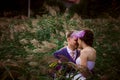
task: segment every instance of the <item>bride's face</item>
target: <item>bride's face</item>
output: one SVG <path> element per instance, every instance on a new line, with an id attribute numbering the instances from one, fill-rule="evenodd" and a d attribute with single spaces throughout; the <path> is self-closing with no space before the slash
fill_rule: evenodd
<path id="1" fill-rule="evenodd" d="M 80 39 L 78 39 L 78 44 L 79 44 L 78 48 L 81 49 L 82 49 L 82 40 Z"/>

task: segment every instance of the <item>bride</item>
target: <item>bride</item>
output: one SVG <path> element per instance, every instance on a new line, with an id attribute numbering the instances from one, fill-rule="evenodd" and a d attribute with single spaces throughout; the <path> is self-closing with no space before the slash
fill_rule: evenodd
<path id="1" fill-rule="evenodd" d="M 84 68 L 82 69 L 86 68 L 90 71 L 92 71 L 95 65 L 96 55 L 96 50 L 92 47 L 93 43 L 93 41 L 94 37 L 92 36 L 94 36 L 92 31 L 88 30 L 80 30 L 82 31 L 78 31 L 76 35 L 78 38 L 78 45 L 79 43 L 78 49 L 80 49 L 81 50 L 80 55 L 76 60 L 76 63 L 79 68 Z M 87 77 L 85 73 L 84 72 L 82 73 L 78 73 L 77 76 L 76 74 L 72 80 L 86 80 Z"/>

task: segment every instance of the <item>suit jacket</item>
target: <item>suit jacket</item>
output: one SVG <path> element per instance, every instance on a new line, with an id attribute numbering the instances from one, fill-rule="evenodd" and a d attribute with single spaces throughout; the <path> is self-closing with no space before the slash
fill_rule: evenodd
<path id="1" fill-rule="evenodd" d="M 68 60 L 69 61 L 75 63 L 76 63 L 76 59 L 80 56 L 80 51 L 78 50 L 77 49 L 76 54 L 77 52 L 76 57 L 74 61 L 73 59 L 70 55 L 67 50 L 67 47 L 65 47 L 59 50 L 54 53 L 55 58 L 60 59 L 61 57 L 60 58 L 61 55 L 67 58 Z"/>

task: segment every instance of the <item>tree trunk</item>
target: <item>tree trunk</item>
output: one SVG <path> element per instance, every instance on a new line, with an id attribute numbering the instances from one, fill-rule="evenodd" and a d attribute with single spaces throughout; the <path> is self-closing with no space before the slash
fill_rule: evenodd
<path id="1" fill-rule="evenodd" d="M 30 0 L 28 0 L 28 18 L 30 18 Z"/>

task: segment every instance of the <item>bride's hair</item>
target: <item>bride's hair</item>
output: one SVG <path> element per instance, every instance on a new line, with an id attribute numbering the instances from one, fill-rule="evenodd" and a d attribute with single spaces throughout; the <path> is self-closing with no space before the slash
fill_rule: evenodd
<path id="1" fill-rule="evenodd" d="M 92 46 L 93 44 L 94 35 L 92 31 L 90 30 L 82 30 L 78 32 L 78 38 L 85 42 L 87 45 Z"/>

